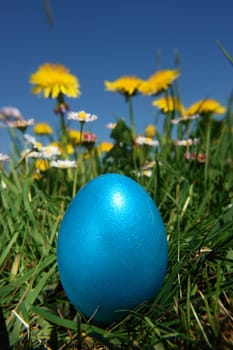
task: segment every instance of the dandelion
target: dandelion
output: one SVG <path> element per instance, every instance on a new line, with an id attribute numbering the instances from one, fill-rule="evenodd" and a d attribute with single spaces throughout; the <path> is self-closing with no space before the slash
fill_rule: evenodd
<path id="1" fill-rule="evenodd" d="M 203 115 L 207 115 L 211 113 L 220 114 L 224 114 L 226 110 L 222 105 L 215 100 L 213 99 L 202 99 L 193 104 L 186 112 L 186 114 L 187 116 L 192 115 L 190 116 L 197 114 Z"/>
<path id="2" fill-rule="evenodd" d="M 55 160 L 50 162 L 50 166 L 53 167 L 64 169 L 69 168 L 76 168 L 77 166 L 77 162 L 72 160 Z"/>
<path id="3" fill-rule="evenodd" d="M 155 137 L 156 133 L 156 127 L 154 125 L 150 125 L 150 124 L 145 128 L 144 135 L 145 133 L 145 137 L 150 138 L 151 138 Z"/>
<path id="4" fill-rule="evenodd" d="M 127 96 L 131 96 L 135 95 L 138 91 L 139 87 L 142 82 L 143 81 L 139 78 L 135 76 L 123 76 L 112 82 L 108 81 L 105 81 L 104 84 L 107 91 L 116 92 L 118 92 L 122 94 Z"/>
<path id="5" fill-rule="evenodd" d="M 152 138 L 141 136 L 137 136 L 135 140 L 135 143 L 139 145 L 146 145 L 150 146 L 155 147 L 159 146 L 159 141 L 157 140 L 153 140 Z"/>
<path id="6" fill-rule="evenodd" d="M 68 134 L 70 139 L 73 144 L 78 145 L 80 144 L 82 140 L 81 139 L 81 132 L 77 130 L 71 129 L 69 131 L 68 129 Z"/>
<path id="7" fill-rule="evenodd" d="M 80 122 L 83 123 L 88 122 L 92 122 L 98 119 L 98 117 L 94 114 L 86 113 L 86 112 L 82 110 L 83 111 L 75 112 L 69 112 L 67 118 L 67 119 L 71 120 L 75 120 Z"/>
<path id="8" fill-rule="evenodd" d="M 180 113 L 183 113 L 185 109 L 185 108 L 180 102 L 178 99 L 170 96 L 166 97 L 163 97 L 157 100 L 152 101 L 152 105 L 157 107 L 164 113 L 174 112 L 176 111 Z"/>
<path id="9" fill-rule="evenodd" d="M 49 124 L 45 123 L 38 123 L 34 126 L 33 130 L 35 134 L 40 135 L 50 135 L 54 132 L 53 131 Z"/>
<path id="10" fill-rule="evenodd" d="M 80 93 L 79 87 L 80 89 L 78 78 L 70 73 L 70 72 L 65 66 L 58 64 L 54 64 L 46 63 L 38 67 L 37 71 L 31 75 L 30 79 L 30 83 L 34 86 L 32 90 L 32 94 L 41 95 L 46 98 L 50 97 L 54 99 L 59 97 L 59 95 L 64 95 L 68 97 L 74 98 L 79 97 Z"/>
<path id="11" fill-rule="evenodd" d="M 124 95 L 129 106 L 129 116 L 131 128 L 132 137 L 134 138 L 135 134 L 135 126 L 133 112 L 132 96 L 136 95 L 139 91 L 139 88 L 142 82 L 143 81 L 139 78 L 135 76 L 123 76 L 112 82 L 108 81 L 104 82 L 106 90 L 114 92 L 118 92 L 123 95 Z"/>
<path id="12" fill-rule="evenodd" d="M 44 172 L 48 170 L 49 168 L 49 164 L 48 160 L 42 159 L 36 159 L 35 162 L 35 168 L 40 171 Z"/>
<path id="13" fill-rule="evenodd" d="M 107 153 L 108 152 L 113 148 L 113 144 L 110 142 L 104 142 L 100 143 L 97 147 L 97 152 L 100 157 L 103 153 Z"/>
<path id="14" fill-rule="evenodd" d="M 138 89 L 141 94 L 146 95 L 157 95 L 162 92 L 167 90 L 170 85 L 172 84 L 175 79 L 179 77 L 180 74 L 178 70 L 160 70 L 154 74 L 149 77 L 148 80 L 143 81 L 140 85 Z"/>

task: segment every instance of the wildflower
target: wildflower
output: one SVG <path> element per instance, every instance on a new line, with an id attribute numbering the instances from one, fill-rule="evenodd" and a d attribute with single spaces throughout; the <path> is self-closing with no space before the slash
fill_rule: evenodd
<path id="1" fill-rule="evenodd" d="M 185 152 L 184 155 L 185 159 L 190 160 L 196 160 L 200 163 L 205 163 L 207 159 L 207 158 L 206 154 L 202 153 L 198 153 L 194 152 L 190 153 L 191 152 Z"/>
<path id="2" fill-rule="evenodd" d="M 67 119 L 71 120 L 75 120 L 81 122 L 91 122 L 97 120 L 98 118 L 97 116 L 93 114 L 87 113 L 86 112 L 82 110 L 83 111 L 75 112 L 69 112 L 67 118 Z"/>
<path id="3" fill-rule="evenodd" d="M 68 160 L 59 160 L 55 161 L 55 160 L 50 162 L 50 166 L 53 167 L 65 169 L 66 168 L 73 168 L 77 167 L 77 163 L 76 161 Z"/>
<path id="4" fill-rule="evenodd" d="M 177 124 L 181 122 L 186 123 L 196 119 L 200 118 L 200 115 L 199 114 L 195 114 L 193 115 L 185 115 L 179 118 L 173 119 L 171 121 L 172 124 Z"/>
<path id="5" fill-rule="evenodd" d="M 18 109 L 14 107 L 2 107 L 4 108 L 0 109 L 0 120 L 6 120 L 11 118 L 18 119 L 23 119 L 23 117 L 19 109 Z"/>
<path id="6" fill-rule="evenodd" d="M 63 101 L 58 101 L 58 102 L 55 107 L 53 111 L 54 111 L 55 114 L 59 114 L 63 113 L 64 115 L 64 113 L 69 111 L 70 109 L 69 105 Z"/>
<path id="7" fill-rule="evenodd" d="M 144 95 L 157 95 L 162 92 L 167 90 L 168 88 L 172 83 L 180 74 L 178 70 L 161 70 L 150 76 L 148 80 L 142 82 L 140 85 L 138 90 Z"/>
<path id="8" fill-rule="evenodd" d="M 9 156 L 5 154 L 1 153 L 0 154 L 0 162 L 6 161 L 9 160 Z"/>
<path id="9" fill-rule="evenodd" d="M 46 63 L 38 67 L 37 71 L 31 75 L 30 79 L 30 83 L 34 86 L 32 92 L 37 95 L 42 94 L 46 98 L 50 97 L 51 98 L 57 98 L 60 94 L 65 95 L 72 98 L 78 97 L 80 94 L 79 86 L 79 82 L 76 76 L 72 75 L 69 71 L 65 66 L 58 64 L 54 64 Z"/>
<path id="10" fill-rule="evenodd" d="M 72 143 L 76 145 L 80 144 L 81 140 L 81 132 L 77 130 L 71 129 L 69 130 L 68 131 L 69 137 Z"/>
<path id="11" fill-rule="evenodd" d="M 184 140 L 174 140 L 174 144 L 177 146 L 187 146 L 196 145 L 199 141 L 199 139 L 198 138 L 190 139 L 191 138 Z"/>
<path id="12" fill-rule="evenodd" d="M 70 143 L 69 143 L 65 145 L 63 150 L 61 151 L 63 151 L 62 154 L 66 154 L 70 155 L 74 154 L 74 148 L 72 144 Z"/>
<path id="13" fill-rule="evenodd" d="M 106 153 L 110 151 L 113 147 L 113 144 L 110 142 L 104 142 L 100 143 L 97 147 L 97 152 L 100 157 L 103 154 L 101 153 Z"/>
<path id="14" fill-rule="evenodd" d="M 35 134 L 42 135 L 48 135 L 52 134 L 53 131 L 49 124 L 45 123 L 37 123 L 34 127 L 33 131 L 34 131 Z"/>
<path id="15" fill-rule="evenodd" d="M 36 169 L 37 169 L 43 172 L 48 170 L 49 168 L 49 164 L 48 160 L 42 159 L 36 159 L 35 161 L 35 165 Z"/>
<path id="16" fill-rule="evenodd" d="M 2 180 L 1 181 L 1 187 L 4 191 L 7 187 L 6 183 Z"/>
<path id="17" fill-rule="evenodd" d="M 108 123 L 107 125 L 106 123 L 106 128 L 112 130 L 116 127 L 117 123 Z"/>
<path id="18" fill-rule="evenodd" d="M 88 151 L 91 151 L 92 150 L 97 139 L 96 135 L 90 132 L 84 132 L 83 134 L 82 145 L 86 147 Z"/>
<path id="19" fill-rule="evenodd" d="M 196 115 L 194 114 L 206 115 L 210 113 L 223 114 L 224 114 L 226 109 L 214 99 L 202 99 L 193 104 L 186 112 L 186 115 Z"/>
<path id="20" fill-rule="evenodd" d="M 147 163 L 141 167 L 140 171 L 138 172 L 137 173 L 138 176 L 142 176 L 151 177 L 153 173 L 153 169 L 156 163 L 154 162 L 156 161 L 152 161 L 148 163 Z"/>
<path id="21" fill-rule="evenodd" d="M 147 138 L 153 138 L 156 134 L 156 127 L 154 125 L 150 125 L 150 123 L 145 129 L 144 133 Z"/>
<path id="22" fill-rule="evenodd" d="M 24 134 L 24 139 L 25 139 L 27 143 L 31 144 L 35 149 L 38 149 L 42 147 L 42 144 L 36 140 L 36 138 L 28 134 Z"/>
<path id="23" fill-rule="evenodd" d="M 167 97 L 163 97 L 157 100 L 152 101 L 152 105 L 157 107 L 164 113 L 174 112 L 176 111 L 182 113 L 184 112 L 185 108 L 180 102 L 179 100 L 170 96 Z"/>
<path id="24" fill-rule="evenodd" d="M 32 119 L 25 120 L 23 119 L 19 119 L 15 121 L 7 121 L 6 123 L 8 127 L 11 127 L 16 128 L 24 132 L 28 126 L 30 126 L 34 124 L 34 119 L 30 118 Z"/>
<path id="25" fill-rule="evenodd" d="M 94 133 L 88 132 L 84 132 L 83 135 L 83 143 L 95 143 L 97 139 L 96 135 Z"/>
<path id="26" fill-rule="evenodd" d="M 37 143 L 37 146 L 32 145 L 36 150 L 37 151 L 33 151 L 30 149 L 26 149 L 21 153 L 21 157 L 34 158 L 53 159 L 57 157 L 57 156 L 61 154 L 61 150 L 60 149 L 57 145 L 52 145 L 52 144 L 45 146 L 40 145 L 42 144 Z"/>
<path id="27" fill-rule="evenodd" d="M 155 147 L 159 146 L 159 144 L 158 140 L 153 140 L 152 138 L 141 136 L 137 136 L 135 140 L 135 143 L 139 145 L 146 145 L 150 146 Z"/>
<path id="28" fill-rule="evenodd" d="M 52 144 L 39 148 L 39 153 L 40 151 L 41 158 L 48 159 L 53 159 L 57 156 L 61 154 L 61 151 L 59 147 L 55 145 L 50 145 Z"/>
<path id="29" fill-rule="evenodd" d="M 127 96 L 131 96 L 135 95 L 138 91 L 139 87 L 142 82 L 142 80 L 135 76 L 123 76 L 112 82 L 108 81 L 105 81 L 104 83 L 106 90 L 113 92 L 118 92 L 122 94 Z"/>

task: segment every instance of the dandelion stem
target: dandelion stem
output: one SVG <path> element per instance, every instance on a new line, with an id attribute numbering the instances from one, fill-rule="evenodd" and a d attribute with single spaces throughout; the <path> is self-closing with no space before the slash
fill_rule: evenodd
<path id="1" fill-rule="evenodd" d="M 133 107 L 132 98 L 131 96 L 127 96 L 127 100 L 129 105 L 129 110 L 130 126 L 133 140 L 135 137 L 135 125 L 133 111 Z"/>

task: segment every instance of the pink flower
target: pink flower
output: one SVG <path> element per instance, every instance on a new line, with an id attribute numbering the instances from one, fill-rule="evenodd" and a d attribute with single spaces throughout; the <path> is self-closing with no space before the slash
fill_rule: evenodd
<path id="1" fill-rule="evenodd" d="M 187 152 L 184 153 L 184 155 L 185 159 L 190 160 L 196 160 L 200 163 L 205 163 L 207 159 L 207 158 L 206 154 L 202 153 L 193 152 L 191 153 L 187 151 Z"/>

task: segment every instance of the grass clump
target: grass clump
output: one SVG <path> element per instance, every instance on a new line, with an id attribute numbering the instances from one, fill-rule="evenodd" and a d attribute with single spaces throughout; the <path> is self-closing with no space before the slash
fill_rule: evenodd
<path id="1" fill-rule="evenodd" d="M 100 149 L 93 134 L 85 130 L 88 121 L 94 120 L 89 113 L 83 120 L 78 113 L 75 117 L 81 127 L 71 134 L 68 123 L 65 118 L 68 108 L 63 95 L 58 94 L 56 109 L 61 121 L 58 138 L 51 138 L 51 128 L 49 135 L 43 135 L 42 142 L 26 133 L 26 128 L 16 123 L 11 131 L 13 152 L 6 167 L 3 163 L 7 160 L 2 156 L 0 174 L 1 191 L 0 196 L 0 269 L 1 349 L 138 349 L 162 350 L 171 349 L 233 349 L 233 343 L 233 174 L 233 145 L 232 140 L 233 120 L 232 101 L 230 101 L 220 120 L 215 118 L 217 108 L 213 101 L 203 100 L 194 114 L 184 111 L 169 103 L 166 109 L 160 107 L 161 116 L 164 120 L 164 127 L 161 133 L 157 130 L 156 139 L 142 135 L 137 135 L 133 116 L 132 97 L 126 88 L 126 101 L 129 105 L 130 127 L 124 119 L 118 119 L 111 132 L 112 143 L 105 149 Z M 161 212 L 166 228 L 169 247 L 169 260 L 168 269 L 162 288 L 151 304 L 138 306 L 135 310 L 131 310 L 124 320 L 105 328 L 98 327 L 87 320 L 70 305 L 61 286 L 57 270 L 56 255 L 57 232 L 67 206 L 77 191 L 95 176 L 110 172 L 125 174 L 140 183 L 149 193 Z M 170 101 L 177 93 L 175 86 L 168 84 L 166 91 L 161 92 Z M 52 145 L 57 149 L 48 149 Z"/>

